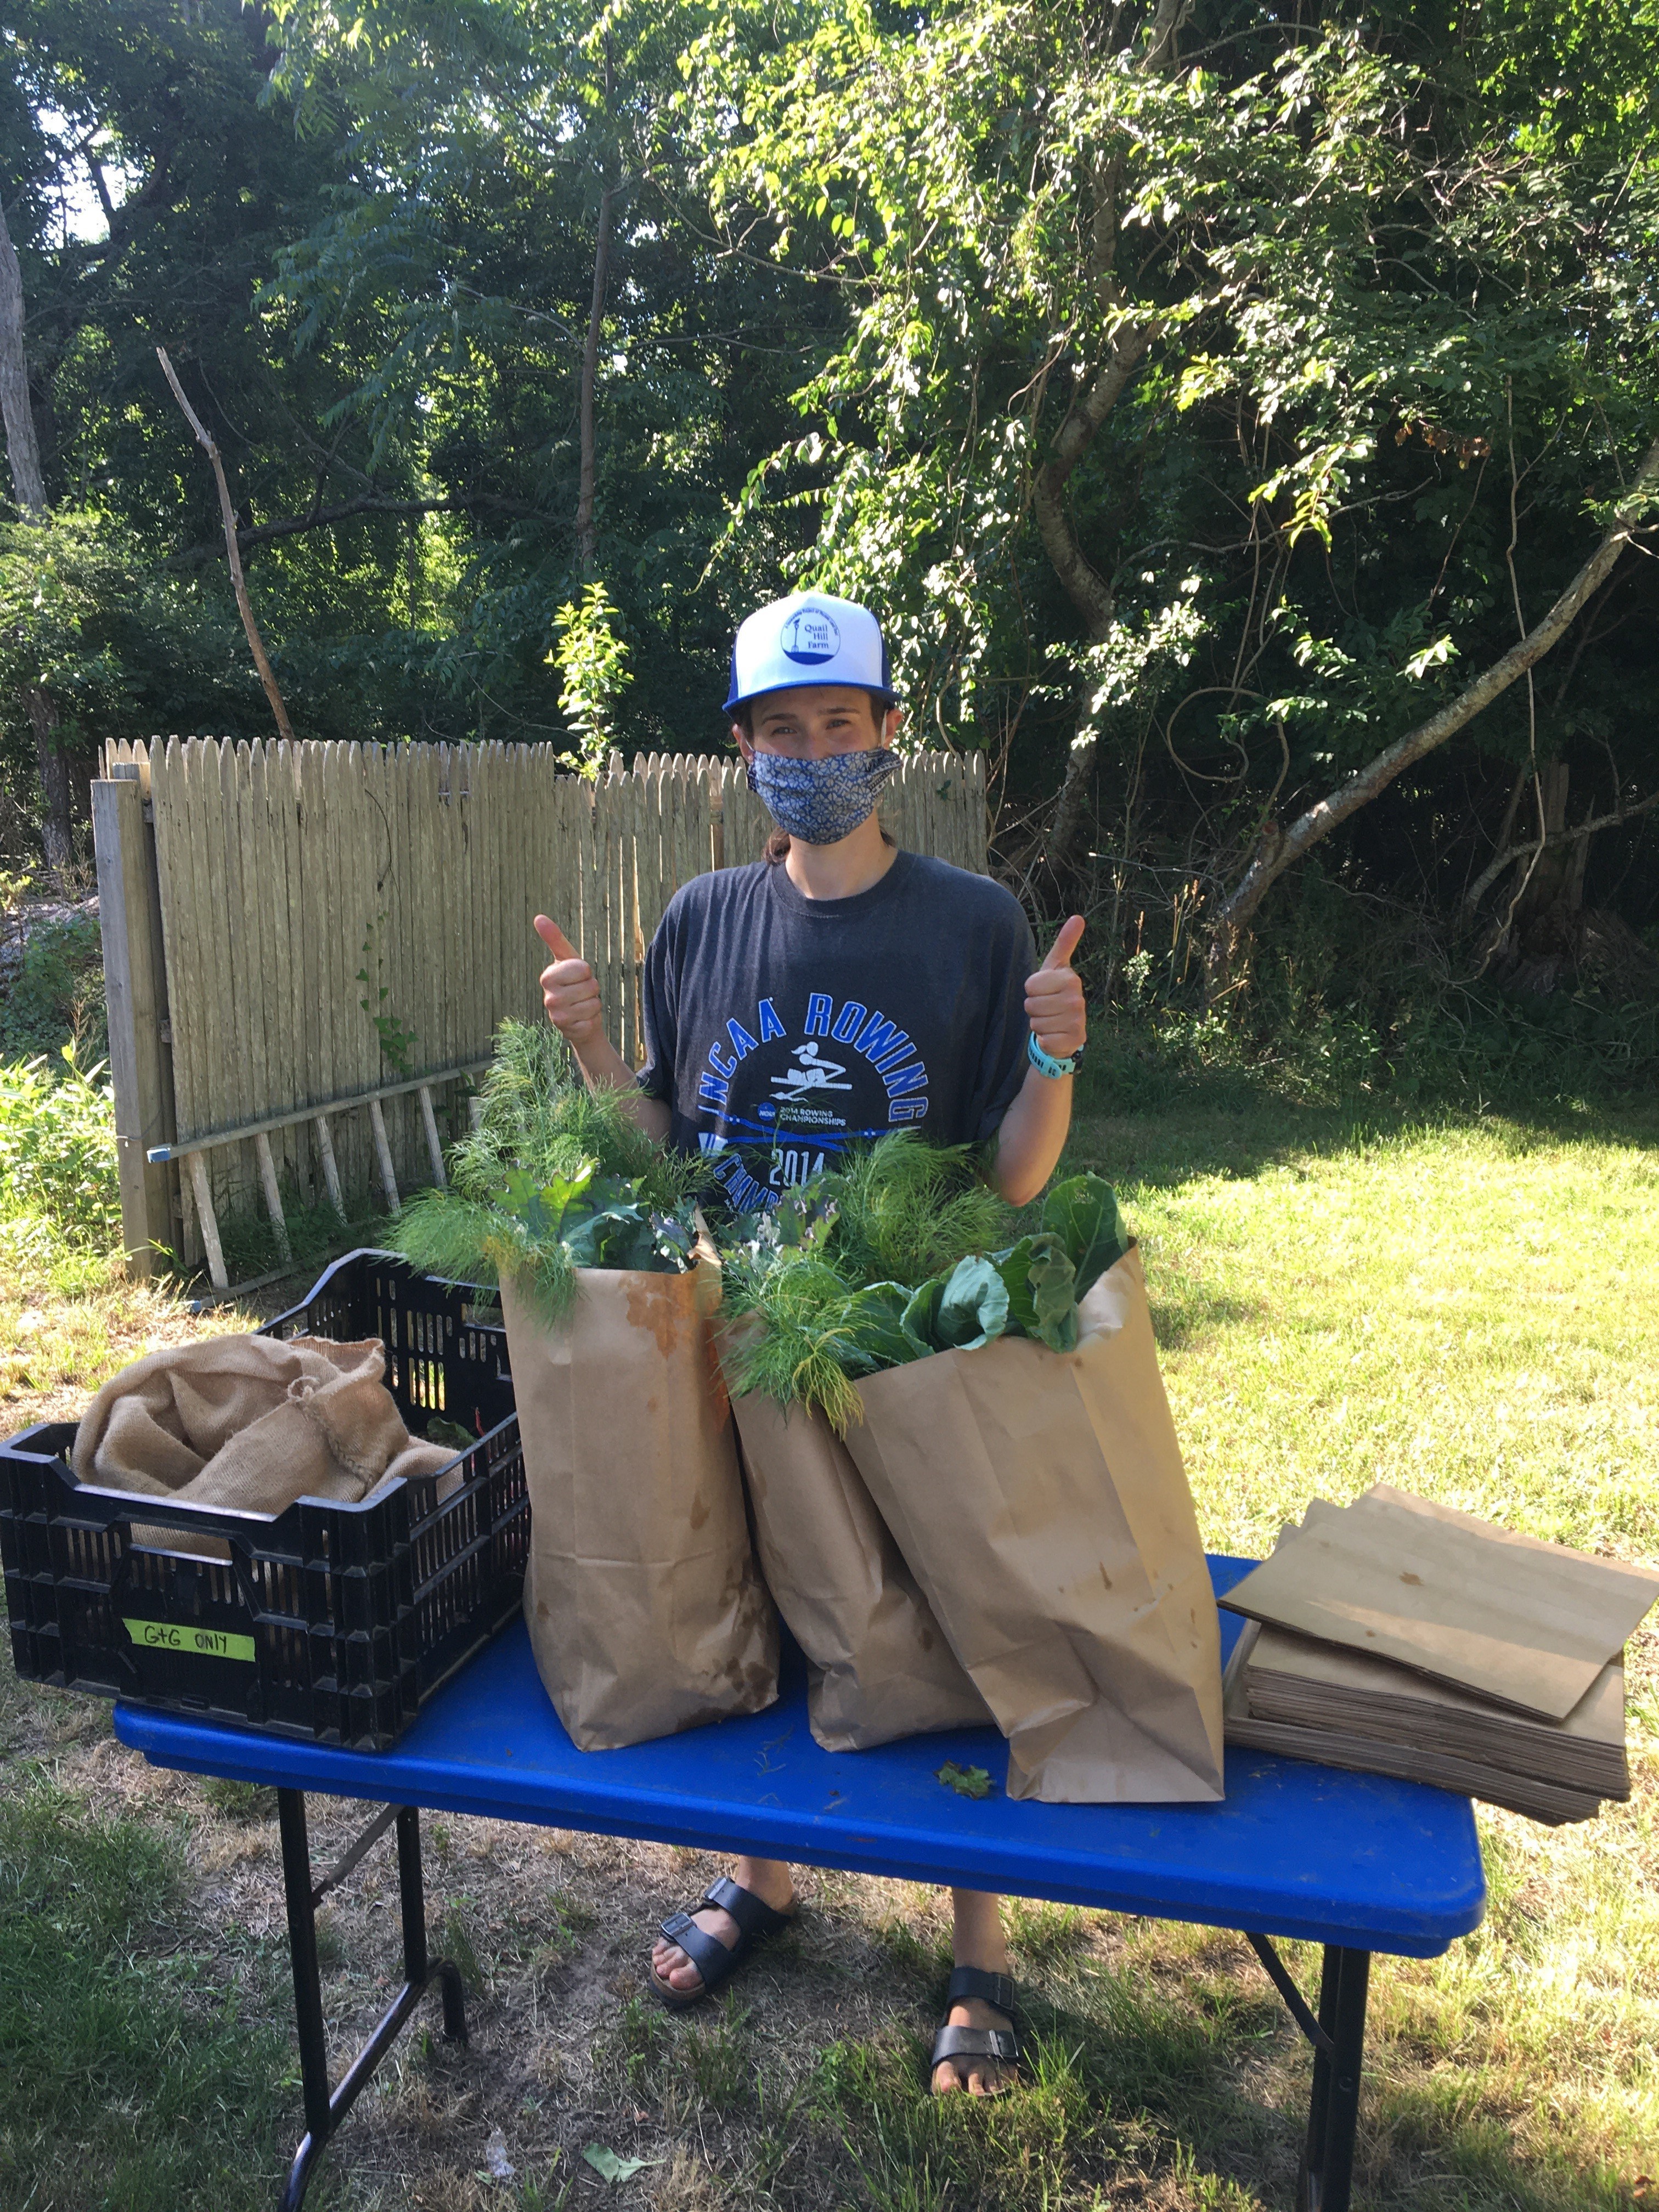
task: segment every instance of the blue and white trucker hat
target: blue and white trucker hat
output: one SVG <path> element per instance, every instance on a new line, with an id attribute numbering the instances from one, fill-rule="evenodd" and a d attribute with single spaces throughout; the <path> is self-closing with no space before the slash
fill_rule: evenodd
<path id="1" fill-rule="evenodd" d="M 876 617 L 861 605 L 822 593 L 804 592 L 768 605 L 746 618 L 737 630 L 732 653 L 731 688 L 724 709 L 728 713 L 759 696 L 785 688 L 811 684 L 845 684 L 866 689 L 890 707 L 897 702 L 891 687 L 889 659 Z"/>

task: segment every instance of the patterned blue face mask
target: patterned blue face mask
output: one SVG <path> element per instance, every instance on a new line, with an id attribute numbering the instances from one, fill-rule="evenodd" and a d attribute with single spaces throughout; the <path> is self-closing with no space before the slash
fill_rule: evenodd
<path id="1" fill-rule="evenodd" d="M 757 793 L 781 828 L 807 843 L 829 846 L 848 836 L 866 820 L 876 806 L 880 791 L 896 769 L 899 756 L 888 749 L 844 752 L 813 761 L 757 750 L 747 766 L 750 787 Z"/>

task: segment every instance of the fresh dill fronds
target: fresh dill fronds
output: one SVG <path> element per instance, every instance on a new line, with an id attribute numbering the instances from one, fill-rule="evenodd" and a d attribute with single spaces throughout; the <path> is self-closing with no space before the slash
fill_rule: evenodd
<path id="1" fill-rule="evenodd" d="M 845 1166 L 824 1181 L 833 1188 L 837 1212 L 827 1243 L 836 1265 L 851 1287 L 886 1279 L 915 1285 L 949 1267 L 966 1254 L 986 1251 L 1011 1239 L 1013 1212 L 982 1177 L 982 1148 L 969 1146 L 933 1146 L 913 1130 L 900 1129 L 853 1153 Z"/>
<path id="2" fill-rule="evenodd" d="M 449 1154 L 449 1189 L 425 1191 L 410 1200 L 388 1237 L 389 1244 L 422 1273 L 493 1287 L 507 1276 L 549 1325 L 567 1310 L 576 1287 L 577 1261 L 568 1246 L 578 1242 L 581 1264 L 676 1271 L 687 1266 L 695 1236 L 690 1200 L 702 1178 L 701 1161 L 669 1155 L 628 1116 L 624 1093 L 589 1091 L 562 1039 L 550 1028 L 509 1021 L 498 1030 L 495 1058 L 482 1086 L 478 1126 Z"/>

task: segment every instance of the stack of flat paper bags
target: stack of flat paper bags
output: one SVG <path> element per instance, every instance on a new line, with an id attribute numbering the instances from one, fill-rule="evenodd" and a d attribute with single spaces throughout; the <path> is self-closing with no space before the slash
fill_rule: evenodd
<path id="1" fill-rule="evenodd" d="M 1417 1779 L 1479 1797 L 1551 1824 L 1590 1817 L 1603 1799 L 1630 1795 L 1625 1747 L 1623 1645 L 1659 1594 L 1659 1577 L 1527 1537 L 1379 1484 L 1345 1510 L 1316 1499 L 1300 1528 L 1285 1531 L 1273 1555 L 1221 1601 L 1251 1618 L 1228 1666 L 1224 1692 L 1226 1741 L 1344 1767 Z"/>

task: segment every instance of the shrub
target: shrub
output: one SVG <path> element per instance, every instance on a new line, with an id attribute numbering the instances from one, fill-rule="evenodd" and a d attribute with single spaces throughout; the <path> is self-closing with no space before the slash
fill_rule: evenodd
<path id="1" fill-rule="evenodd" d="M 19 970 L 0 1004 L 0 1055 L 54 1054 L 67 1042 L 74 1044 L 79 1058 L 100 1058 L 107 1049 L 100 927 L 92 916 L 78 915 L 62 922 L 37 927 L 30 936 Z"/>
<path id="2" fill-rule="evenodd" d="M 115 1144 L 113 1094 L 101 1061 L 83 1071 L 72 1044 L 62 1047 L 63 1073 L 54 1073 L 45 1054 L 0 1066 L 0 1218 L 44 1223 L 63 1243 L 84 1250 L 106 1249 L 120 1236 L 120 1209 Z"/>

